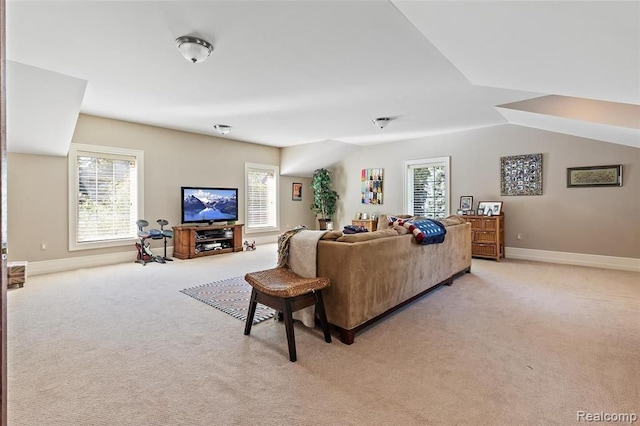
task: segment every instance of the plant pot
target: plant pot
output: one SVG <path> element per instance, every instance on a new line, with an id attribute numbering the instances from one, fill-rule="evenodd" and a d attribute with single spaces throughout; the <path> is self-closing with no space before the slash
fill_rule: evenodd
<path id="1" fill-rule="evenodd" d="M 319 225 L 319 229 L 322 230 L 328 230 L 329 228 L 327 224 L 331 224 L 330 228 L 332 229 L 333 227 L 333 223 L 331 219 L 318 219 Z"/>

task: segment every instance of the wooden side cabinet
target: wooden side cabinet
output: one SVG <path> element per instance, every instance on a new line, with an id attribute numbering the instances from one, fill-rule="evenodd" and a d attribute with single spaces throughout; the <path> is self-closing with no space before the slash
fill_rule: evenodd
<path id="1" fill-rule="evenodd" d="M 366 228 L 371 232 L 372 232 L 376 231 L 377 227 L 377 220 L 354 220 L 356 219 L 352 220 L 352 225 L 355 226 L 361 226 Z"/>
<path id="2" fill-rule="evenodd" d="M 474 257 L 495 259 L 497 261 L 505 257 L 504 228 L 504 215 L 502 212 L 500 215 L 492 216 L 465 216 L 471 224 L 472 230 L 472 256 Z"/>
<path id="3" fill-rule="evenodd" d="M 242 230 L 243 224 L 235 225 L 182 225 L 173 227 L 174 235 L 174 247 L 173 256 L 179 259 L 189 259 L 197 257 L 233 252 L 243 251 L 242 240 Z"/>

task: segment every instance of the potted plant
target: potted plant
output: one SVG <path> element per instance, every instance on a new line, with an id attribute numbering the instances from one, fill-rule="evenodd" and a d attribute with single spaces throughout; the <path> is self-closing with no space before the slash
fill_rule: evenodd
<path id="1" fill-rule="evenodd" d="M 311 187 L 314 197 L 314 201 L 309 208 L 317 215 L 321 230 L 327 229 L 327 222 L 332 222 L 332 217 L 336 211 L 336 202 L 339 197 L 336 191 L 331 189 L 331 178 L 330 173 L 327 169 L 321 168 L 314 171 L 311 183 Z"/>

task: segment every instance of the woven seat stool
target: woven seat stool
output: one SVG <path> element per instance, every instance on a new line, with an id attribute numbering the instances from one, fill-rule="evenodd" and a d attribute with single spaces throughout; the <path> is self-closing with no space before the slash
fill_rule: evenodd
<path id="1" fill-rule="evenodd" d="M 332 343 L 322 297 L 322 290 L 330 285 L 329 278 L 303 278 L 286 268 L 277 268 L 255 272 L 247 273 L 244 278 L 253 287 L 244 332 L 245 336 L 250 334 L 257 303 L 270 307 L 282 313 L 285 324 L 290 361 L 294 363 L 297 359 L 292 313 L 309 306 L 315 305 L 324 334 L 325 342 Z"/>

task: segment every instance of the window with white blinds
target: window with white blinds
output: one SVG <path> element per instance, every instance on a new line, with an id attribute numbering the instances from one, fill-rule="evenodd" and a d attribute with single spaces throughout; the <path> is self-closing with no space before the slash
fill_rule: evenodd
<path id="1" fill-rule="evenodd" d="M 449 215 L 450 209 L 450 176 L 449 171 L 450 157 L 437 158 L 407 161 L 404 163 L 405 171 L 405 205 L 407 210 L 407 214 L 432 218 L 443 218 Z"/>
<path id="2" fill-rule="evenodd" d="M 142 193 L 142 167 L 143 155 L 142 151 L 97 146 L 79 145 L 73 144 L 69 154 L 69 189 L 70 215 L 69 219 L 70 239 L 69 244 L 70 250 L 76 250 L 130 244 L 137 238 L 136 220 L 143 218 L 141 197 Z"/>
<path id="3" fill-rule="evenodd" d="M 278 184 L 279 168 L 275 166 L 249 163 L 245 163 L 246 192 L 246 232 L 273 231 L 278 230 Z"/>

